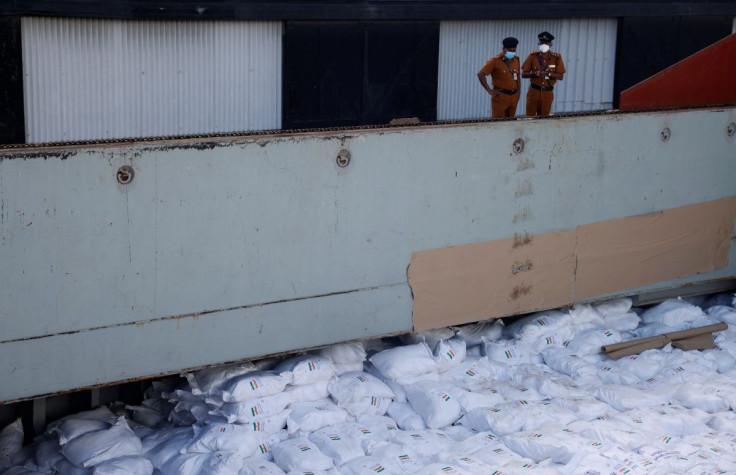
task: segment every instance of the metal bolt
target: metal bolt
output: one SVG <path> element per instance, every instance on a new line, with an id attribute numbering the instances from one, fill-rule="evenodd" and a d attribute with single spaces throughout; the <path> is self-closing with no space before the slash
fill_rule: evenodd
<path id="1" fill-rule="evenodd" d="M 351 156 L 350 152 L 346 149 L 342 149 L 338 154 L 336 160 L 336 162 L 338 166 L 343 168 L 348 166 L 349 165 L 351 160 Z"/>
<path id="2" fill-rule="evenodd" d="M 667 142 L 669 139 L 671 135 L 670 129 L 669 128 L 665 128 L 661 130 L 660 137 L 663 142 Z"/>
<path id="3" fill-rule="evenodd" d="M 130 166 L 126 165 L 121 167 L 117 170 L 116 177 L 119 183 L 124 185 L 129 183 L 133 180 L 134 174 L 134 169 Z"/>
<path id="4" fill-rule="evenodd" d="M 736 131 L 736 123 L 732 122 L 730 123 L 729 123 L 726 130 L 727 130 L 727 135 L 729 136 L 733 136 Z"/>
<path id="5" fill-rule="evenodd" d="M 513 149 L 514 153 L 518 154 L 522 152 L 524 148 L 524 143 L 523 139 L 519 138 L 513 142 Z"/>

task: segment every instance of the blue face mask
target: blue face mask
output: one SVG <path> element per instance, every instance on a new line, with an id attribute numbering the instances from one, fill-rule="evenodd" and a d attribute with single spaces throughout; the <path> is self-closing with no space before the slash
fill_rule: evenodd
<path id="1" fill-rule="evenodd" d="M 515 57 L 515 53 L 513 52 L 506 52 L 505 55 L 506 58 L 510 60 L 514 58 Z"/>

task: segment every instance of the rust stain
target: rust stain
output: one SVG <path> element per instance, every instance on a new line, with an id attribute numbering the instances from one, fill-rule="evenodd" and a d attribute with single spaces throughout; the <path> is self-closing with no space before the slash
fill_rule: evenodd
<path id="1" fill-rule="evenodd" d="M 510 295 L 511 300 L 516 300 L 522 296 L 527 295 L 531 292 L 532 288 L 532 286 L 525 285 L 522 283 L 514 288 Z"/>
<path id="2" fill-rule="evenodd" d="M 523 236 L 516 234 L 513 241 L 512 248 L 517 248 L 526 245 L 531 244 L 533 240 L 533 236 L 531 236 L 525 233 Z"/>

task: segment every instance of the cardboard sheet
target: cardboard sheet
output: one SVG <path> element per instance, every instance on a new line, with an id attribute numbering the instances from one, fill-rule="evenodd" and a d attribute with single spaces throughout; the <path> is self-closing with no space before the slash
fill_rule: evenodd
<path id="1" fill-rule="evenodd" d="M 520 237 L 413 253 L 409 270 L 409 282 L 414 294 L 413 321 L 415 331 L 500 317 L 530 310 L 556 307 L 570 302 L 573 286 L 575 235 L 574 231 Z"/>
<path id="2" fill-rule="evenodd" d="M 611 220 L 578 227 L 577 273 L 574 299 L 584 299 L 612 292 L 709 271 L 724 267 L 728 262 L 729 247 L 736 217 L 736 198 L 733 198 L 666 210 L 659 213 Z"/>
<path id="3" fill-rule="evenodd" d="M 612 220 L 580 226 L 573 230 L 519 237 L 413 253 L 407 278 L 414 294 L 413 324 L 416 331 L 501 317 L 569 305 L 575 301 L 722 268 L 728 264 L 730 242 L 736 218 L 736 197 L 667 210 L 653 214 Z"/>

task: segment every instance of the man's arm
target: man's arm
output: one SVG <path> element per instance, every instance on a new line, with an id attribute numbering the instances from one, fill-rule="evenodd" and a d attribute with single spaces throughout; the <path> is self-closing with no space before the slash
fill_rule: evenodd
<path id="1" fill-rule="evenodd" d="M 482 69 L 478 71 L 477 76 L 482 87 L 485 89 L 487 93 L 493 97 L 501 93 L 492 89 L 489 85 L 486 78 L 486 74 L 482 71 L 484 70 Z"/>

